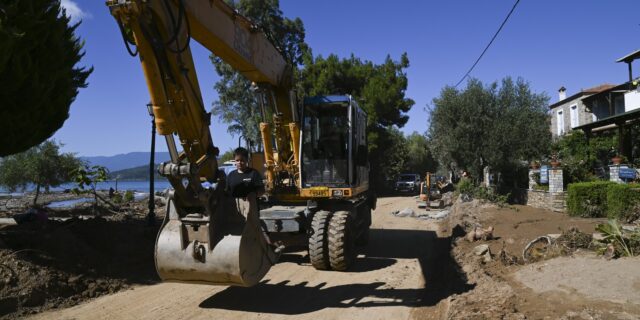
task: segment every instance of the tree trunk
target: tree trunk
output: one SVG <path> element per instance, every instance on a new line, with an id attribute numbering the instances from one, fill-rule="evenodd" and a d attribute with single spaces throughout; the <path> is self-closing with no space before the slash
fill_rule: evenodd
<path id="1" fill-rule="evenodd" d="M 40 189 L 40 184 L 37 184 L 36 187 L 36 192 L 33 203 L 33 206 L 36 206 L 38 197 L 39 197 Z"/>

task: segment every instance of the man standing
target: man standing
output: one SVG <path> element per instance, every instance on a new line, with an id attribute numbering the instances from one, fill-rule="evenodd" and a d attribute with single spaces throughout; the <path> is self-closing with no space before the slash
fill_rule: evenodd
<path id="1" fill-rule="evenodd" d="M 233 197 L 246 199 L 251 193 L 255 193 L 255 197 L 260 197 L 265 193 L 265 189 L 262 177 L 258 171 L 248 166 L 248 158 L 249 154 L 247 149 L 240 147 L 234 150 L 234 157 L 236 168 L 236 170 L 232 171 L 227 177 L 226 191 Z"/>
<path id="2" fill-rule="evenodd" d="M 265 193 L 265 188 L 262 177 L 258 171 L 248 166 L 248 159 L 249 154 L 247 149 L 240 147 L 234 150 L 234 156 L 235 164 L 237 169 L 229 173 L 226 180 L 226 192 L 230 195 L 235 198 L 235 200 L 238 212 L 243 215 L 247 222 L 255 226 L 262 233 L 267 244 L 271 246 L 276 247 L 270 240 L 264 226 L 260 229 L 260 225 L 257 202 L 257 198 L 261 196 Z M 284 247 L 276 248 L 278 252 Z"/>

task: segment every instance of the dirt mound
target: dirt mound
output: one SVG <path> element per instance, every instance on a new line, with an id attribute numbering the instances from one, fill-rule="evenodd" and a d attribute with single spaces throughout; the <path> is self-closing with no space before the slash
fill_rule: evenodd
<path id="1" fill-rule="evenodd" d="M 569 272 L 573 267 L 573 258 L 558 258 L 535 264 L 522 265 L 522 251 L 530 241 L 542 235 L 557 234 L 557 247 L 563 250 L 563 255 L 583 255 L 591 239 L 590 232 L 602 219 L 571 218 L 566 215 L 524 206 L 515 206 L 511 208 L 501 208 L 476 201 L 465 202 L 458 200 L 451 210 L 450 226 L 458 237 L 451 253 L 464 272 L 469 284 L 476 286 L 473 290 L 451 297 L 446 319 L 566 319 L 617 318 L 621 315 L 629 315 L 633 318 L 640 314 L 636 307 L 629 307 L 622 301 L 608 301 L 602 297 L 578 294 L 577 289 L 559 290 L 563 284 L 553 279 L 561 279 L 572 284 L 588 282 L 590 278 L 598 277 L 605 279 L 623 275 L 618 273 L 612 274 L 603 270 L 601 274 L 592 274 L 587 277 L 580 277 L 580 272 Z M 485 227 L 494 226 L 494 240 L 469 242 L 462 236 L 476 226 Z M 526 269 L 534 282 L 549 284 L 542 290 L 536 290 L 523 285 L 520 281 L 514 279 L 517 271 Z M 540 266 L 555 264 L 559 265 L 548 274 L 541 274 Z M 485 250 L 478 249 L 487 249 L 488 254 L 479 254 Z M 595 252 L 587 252 L 595 259 Z M 589 290 L 597 290 L 592 286 Z"/>
<path id="2" fill-rule="evenodd" d="M 0 318 L 15 318 L 48 309 L 71 306 L 81 301 L 117 291 L 137 283 L 152 283 L 158 281 L 154 266 L 153 253 L 157 227 L 148 227 L 142 216 L 134 217 L 121 215 L 102 218 L 98 217 L 87 219 L 72 218 L 63 222 L 51 220 L 45 223 L 30 223 L 0 228 Z"/>

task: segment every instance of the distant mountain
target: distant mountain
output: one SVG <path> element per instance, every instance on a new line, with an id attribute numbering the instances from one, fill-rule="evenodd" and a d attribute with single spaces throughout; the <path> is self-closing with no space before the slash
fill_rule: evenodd
<path id="1" fill-rule="evenodd" d="M 120 154 L 112 156 L 81 157 L 81 159 L 88 161 L 92 165 L 98 165 L 106 167 L 110 172 L 143 166 L 148 166 L 150 156 L 150 152 L 131 152 L 124 154 Z M 168 152 L 156 152 L 155 157 L 155 162 L 159 163 L 170 160 L 170 156 Z"/>
<path id="2" fill-rule="evenodd" d="M 109 172 L 109 179 L 128 180 L 132 180 L 149 181 L 149 169 L 148 164 L 140 166 L 121 170 L 113 171 Z M 154 167 L 154 180 L 165 179 L 164 177 L 160 176 L 157 172 L 157 168 L 159 164 L 158 162 Z"/>

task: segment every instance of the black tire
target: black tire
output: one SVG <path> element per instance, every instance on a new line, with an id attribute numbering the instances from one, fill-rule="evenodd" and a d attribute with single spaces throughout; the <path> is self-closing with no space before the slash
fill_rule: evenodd
<path id="1" fill-rule="evenodd" d="M 328 233 L 329 261 L 332 269 L 338 271 L 345 271 L 351 266 L 356 257 L 355 242 L 353 228 L 353 221 L 351 215 L 346 211 L 339 211 L 334 213 L 330 220 Z"/>
<path id="2" fill-rule="evenodd" d="M 313 216 L 311 225 L 312 233 L 310 237 L 308 246 L 310 261 L 314 268 L 320 270 L 327 270 L 330 268 L 328 248 L 328 239 L 327 235 L 331 213 L 327 211 L 318 211 Z"/>

